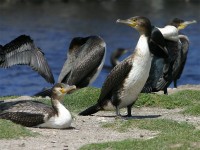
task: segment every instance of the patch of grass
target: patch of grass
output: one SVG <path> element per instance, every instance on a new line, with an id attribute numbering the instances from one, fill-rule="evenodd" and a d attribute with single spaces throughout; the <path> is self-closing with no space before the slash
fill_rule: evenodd
<path id="1" fill-rule="evenodd" d="M 1 97 L 0 98 L 0 102 L 1 100 L 12 99 L 20 97 L 18 96 L 3 96 Z"/>
<path id="2" fill-rule="evenodd" d="M 64 103 L 65 105 L 70 111 L 75 112 L 77 113 L 96 103 L 100 93 L 100 89 L 99 88 L 89 87 L 85 87 L 87 88 L 83 88 L 74 92 L 74 93 L 66 95 L 65 98 Z"/>
<path id="3" fill-rule="evenodd" d="M 170 95 L 166 95 L 150 94 L 141 93 L 139 97 L 134 106 L 136 107 L 140 107 L 144 106 L 149 107 L 158 107 L 170 109 L 179 108 L 184 108 L 186 109 L 182 112 L 185 114 L 198 116 L 199 114 L 200 116 L 200 93 L 199 91 L 191 90 L 184 90 Z"/>
<path id="4" fill-rule="evenodd" d="M 180 108 L 191 106 L 193 106 L 197 104 L 195 103 L 200 103 L 200 93 L 199 91 L 189 90 L 184 90 L 170 95 L 166 95 L 150 94 L 141 93 L 138 99 L 135 104 L 135 106 L 139 107 L 143 106 L 150 107 L 160 107 L 169 109 Z"/>
<path id="5" fill-rule="evenodd" d="M 191 106 L 187 108 L 183 111 L 183 114 L 186 114 L 195 116 L 199 116 L 200 114 L 200 104 L 195 104 L 197 105 Z"/>
<path id="6" fill-rule="evenodd" d="M 200 104 L 200 93 L 199 91 L 191 90 L 185 90 L 170 95 L 166 95 L 162 94 L 163 95 L 155 94 L 149 94 L 141 93 L 139 97 L 134 106 L 135 107 L 157 107 L 169 109 L 180 108 L 190 108 L 190 110 L 184 112 L 193 115 L 200 115 L 199 110 L 197 105 Z M 71 111 L 75 113 L 77 113 L 96 103 L 100 93 L 100 89 L 98 88 L 91 87 L 87 87 L 82 89 L 78 90 L 71 94 L 66 95 L 65 98 L 64 103 L 67 108 Z M 41 101 L 50 104 L 50 100 L 43 100 Z"/>
<path id="7" fill-rule="evenodd" d="M 190 149 L 199 149 L 200 147 L 198 143 L 200 138 L 200 130 L 196 130 L 195 127 L 186 123 L 179 123 L 175 121 L 168 120 L 162 119 L 145 119 L 139 120 L 135 119 L 133 120 L 121 121 L 121 124 L 119 121 L 106 125 L 108 127 L 113 129 L 113 127 L 118 130 L 122 130 L 125 128 L 131 128 L 136 127 L 142 129 L 152 130 L 156 131 L 160 131 L 160 135 L 159 133 L 157 137 L 150 139 L 146 140 L 134 139 L 136 140 L 129 139 L 117 142 L 109 142 L 98 144 L 93 144 L 87 145 L 82 147 L 81 150 L 88 150 L 93 149 L 97 150 L 106 149 L 134 149 L 141 150 L 146 149 L 153 150 L 157 150 L 164 149 L 162 150 L 175 149 L 179 149 L 183 150 Z M 126 131 L 129 132 L 131 131 Z M 196 143 L 198 144 L 193 144 Z"/>
<path id="8" fill-rule="evenodd" d="M 34 136 L 38 135 L 38 133 L 34 133 L 29 130 L 26 128 L 20 125 L 14 123 L 10 121 L 2 119 L 0 119 L 0 139 L 6 139 L 17 138 L 21 137 Z"/>

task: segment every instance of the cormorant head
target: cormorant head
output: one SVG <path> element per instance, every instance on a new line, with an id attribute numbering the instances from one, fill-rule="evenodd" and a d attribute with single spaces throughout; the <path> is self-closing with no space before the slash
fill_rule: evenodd
<path id="1" fill-rule="evenodd" d="M 70 92 L 71 91 L 76 89 L 76 86 L 75 85 L 71 86 L 68 85 L 63 83 L 57 83 L 53 86 L 52 93 L 52 99 L 54 99 L 61 100 L 64 96 L 65 94 Z"/>
<path id="2" fill-rule="evenodd" d="M 149 19 L 145 17 L 139 16 L 134 16 L 136 17 L 132 17 L 128 19 L 124 20 L 119 19 L 115 22 L 120 23 L 127 24 L 127 25 L 132 27 L 136 29 L 140 34 L 144 34 L 148 36 L 149 36 L 151 32 L 151 23 Z"/>
<path id="3" fill-rule="evenodd" d="M 177 18 L 174 18 L 170 23 L 170 25 L 174 26 L 179 30 L 186 28 L 187 26 L 191 24 L 196 23 L 196 20 L 190 21 L 185 21 L 181 19 Z"/>

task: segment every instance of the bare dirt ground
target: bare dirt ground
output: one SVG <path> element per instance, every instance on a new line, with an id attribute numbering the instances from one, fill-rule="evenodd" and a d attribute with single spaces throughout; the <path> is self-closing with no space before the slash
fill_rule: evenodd
<path id="1" fill-rule="evenodd" d="M 73 129 L 59 130 L 54 129 L 50 129 L 28 128 L 31 130 L 40 134 L 39 136 L 35 137 L 28 137 L 16 139 L 8 140 L 0 140 L 0 149 L 5 150 L 48 150 L 76 150 L 82 146 L 86 144 L 121 140 L 131 138 L 143 139 L 147 139 L 155 137 L 159 133 L 146 130 L 136 129 L 138 128 L 132 129 L 128 132 L 121 133 L 115 130 L 107 129 L 102 127 L 103 123 L 111 122 L 115 121 L 114 112 L 103 112 L 99 112 L 92 116 L 79 116 L 75 115 L 74 120 L 72 124 Z M 185 121 L 192 124 L 196 126 L 196 128 L 200 129 L 200 117 L 187 116 L 180 114 L 181 109 L 174 109 L 172 110 L 156 108 L 147 108 L 144 107 L 140 108 L 136 108 L 132 109 L 134 115 L 132 119 L 137 118 L 143 119 L 148 118 L 161 118 L 170 119 L 178 121 Z M 178 91 L 186 89 L 200 90 L 200 85 L 184 85 L 186 86 L 181 86 L 176 89 L 169 89 L 169 94 Z M 126 120 L 121 119 L 125 122 Z"/>

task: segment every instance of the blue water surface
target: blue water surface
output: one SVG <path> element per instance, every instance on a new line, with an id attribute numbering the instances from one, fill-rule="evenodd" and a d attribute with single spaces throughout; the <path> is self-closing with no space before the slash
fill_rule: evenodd
<path id="1" fill-rule="evenodd" d="M 60 1 L 56 2 L 52 1 L 48 1 L 39 3 L 24 3 L 20 2 L 16 3 L 0 3 L 0 43 L 3 45 L 9 42 L 13 39 L 22 34 L 26 34 L 31 36 L 37 46 L 43 50 L 54 75 L 56 81 L 66 57 L 66 53 L 68 49 L 71 40 L 75 37 L 80 36 L 99 35 L 104 39 L 107 45 L 107 53 L 105 66 L 110 66 L 110 58 L 111 52 L 117 48 L 121 47 L 130 49 L 130 52 L 121 58 L 122 59 L 131 54 L 137 42 L 139 35 L 137 31 L 127 26 L 115 23 L 118 18 L 123 19 L 138 15 L 148 17 L 155 26 L 162 27 L 176 16 L 185 20 L 195 20 L 199 21 L 200 17 L 200 1 L 187 1 L 181 0 L 177 1 L 169 0 L 145 0 L 141 1 L 137 0 L 123 0 L 92 1 L 82 0 L 70 1 Z M 4 69 L 0 68 L 0 96 L 13 95 L 32 95 L 42 89 L 42 88 L 52 86 L 28 66 L 14 66 L 8 69 Z M 199 23 L 187 27 L 187 28 L 181 32 L 188 36 L 190 40 L 190 47 L 188 55 L 188 59 L 183 73 L 181 78 L 178 82 L 178 85 L 191 84 L 200 84 L 200 52 L 199 48 L 200 38 L 200 32 Z M 104 68 L 97 79 L 91 86 L 101 87 L 110 70 Z"/>

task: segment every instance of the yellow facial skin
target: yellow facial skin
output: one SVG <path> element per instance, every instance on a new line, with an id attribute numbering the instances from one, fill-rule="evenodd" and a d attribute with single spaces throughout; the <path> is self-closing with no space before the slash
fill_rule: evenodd
<path id="1" fill-rule="evenodd" d="M 132 18 L 124 20 L 119 19 L 115 22 L 120 23 L 121 23 L 125 24 L 134 28 L 138 25 L 137 20 L 138 19 Z"/>
<path id="2" fill-rule="evenodd" d="M 196 20 L 192 20 L 194 21 L 186 21 L 184 22 L 179 24 L 178 29 L 179 30 L 185 29 L 188 25 L 196 23 Z"/>
<path id="3" fill-rule="evenodd" d="M 60 90 L 60 92 L 64 94 L 65 93 L 67 93 L 71 91 L 72 90 L 76 89 L 76 86 L 74 85 L 72 86 L 62 87 Z"/>

